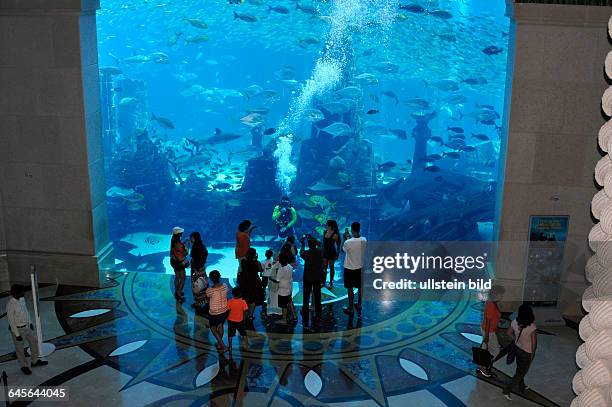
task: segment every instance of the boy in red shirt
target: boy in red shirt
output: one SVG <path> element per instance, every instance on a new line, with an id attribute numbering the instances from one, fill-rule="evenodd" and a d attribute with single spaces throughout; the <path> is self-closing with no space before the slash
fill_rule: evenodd
<path id="1" fill-rule="evenodd" d="M 233 298 L 227 301 L 227 306 L 229 310 L 228 321 L 228 349 L 231 354 L 232 350 L 232 346 L 233 338 L 236 334 L 236 330 L 239 332 L 245 348 L 248 348 L 248 339 L 246 335 L 245 322 L 246 314 L 248 307 L 246 301 L 241 298 L 240 287 L 233 287 L 232 292 Z"/>

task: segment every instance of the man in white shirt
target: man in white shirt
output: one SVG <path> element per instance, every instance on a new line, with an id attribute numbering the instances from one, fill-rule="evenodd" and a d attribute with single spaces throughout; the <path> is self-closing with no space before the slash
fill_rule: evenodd
<path id="1" fill-rule="evenodd" d="M 24 294 L 24 287 L 20 285 L 13 285 L 10 290 L 11 296 L 6 307 L 10 328 L 11 334 L 15 347 L 17 357 L 21 365 L 21 369 L 24 374 L 29 375 L 32 373 L 30 369 L 31 366 L 35 367 L 47 365 L 49 363 L 38 358 L 39 351 L 37 341 L 33 331 L 33 327 L 25 301 Z M 27 360 L 24 351 L 24 338 L 30 345 L 31 360 L 32 364 Z"/>
<path id="2" fill-rule="evenodd" d="M 344 235 L 344 242 L 342 248 L 346 255 L 344 262 L 344 287 L 347 288 L 349 305 L 348 307 L 342 310 L 347 314 L 352 315 L 355 308 L 360 316 L 362 308 L 362 275 L 363 261 L 366 244 L 366 239 L 360 235 L 360 224 L 354 221 L 351 226 L 351 230 L 352 238 L 349 234 L 347 229 Z M 358 298 L 357 303 L 354 305 L 354 288 L 357 288 Z"/>

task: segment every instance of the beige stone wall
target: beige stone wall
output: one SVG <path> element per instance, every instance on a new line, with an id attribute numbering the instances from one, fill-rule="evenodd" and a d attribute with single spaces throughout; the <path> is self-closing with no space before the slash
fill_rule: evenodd
<path id="1" fill-rule="evenodd" d="M 586 286 L 584 267 L 588 256 L 587 234 L 594 224 L 588 209 L 594 192 L 593 167 L 601 157 L 597 151 L 597 132 L 604 121 L 600 111 L 600 98 L 607 85 L 600 63 L 610 48 L 607 36 L 607 21 L 611 12 L 611 8 L 582 6 L 523 4 L 513 4 L 513 29 L 516 39 L 509 116 L 506 163 L 500 226 L 500 239 L 507 241 L 527 241 L 530 215 L 570 215 L 570 221 L 565 270 L 562 275 L 561 309 L 565 314 L 576 315 L 580 313 L 580 296 Z M 502 251 L 499 258 L 497 274 L 502 282 L 517 293 L 521 291 L 526 262 L 526 243 L 519 249 Z"/>
<path id="2" fill-rule="evenodd" d="M 0 4 L 0 139 L 0 182 L 2 226 L 0 251 L 6 252 L 11 280 L 26 281 L 30 263 L 37 265 L 42 283 L 59 281 L 94 285 L 98 283 L 98 262 L 108 255 L 110 246 L 107 235 L 103 157 L 101 137 L 95 13 L 99 2 L 84 0 L 3 0 Z"/>

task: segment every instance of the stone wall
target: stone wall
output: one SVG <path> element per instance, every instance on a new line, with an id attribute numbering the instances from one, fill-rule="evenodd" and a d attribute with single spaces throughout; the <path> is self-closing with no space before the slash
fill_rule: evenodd
<path id="1" fill-rule="evenodd" d="M 0 142 L 0 181 L 1 213 L 0 252 L 6 255 L 11 281 L 28 281 L 30 264 L 37 265 L 40 282 L 60 282 L 85 285 L 97 285 L 99 281 L 98 265 L 112 258 L 112 249 L 107 234 L 103 155 L 101 137 L 95 11 L 98 7 L 98 0 L 3 0 L 0 4 Z"/>
<path id="2" fill-rule="evenodd" d="M 599 103 L 600 96 L 607 85 L 601 67 L 601 61 L 609 49 L 606 27 L 611 8 L 602 7 L 526 4 L 514 4 L 511 35 L 515 35 L 513 73 L 510 98 L 505 115 L 509 118 L 503 193 L 500 218 L 499 234 L 501 241 L 516 242 L 501 250 L 498 259 L 497 276 L 510 292 L 509 298 L 521 298 L 526 261 L 526 253 L 530 215 L 570 215 L 569 233 L 564 266 L 560 304 L 563 313 L 573 315 L 580 314 L 580 296 L 586 285 L 583 271 L 588 255 L 587 236 L 594 223 L 587 209 L 594 189 L 592 168 L 601 157 L 596 148 L 596 135 L 603 121 Z"/>

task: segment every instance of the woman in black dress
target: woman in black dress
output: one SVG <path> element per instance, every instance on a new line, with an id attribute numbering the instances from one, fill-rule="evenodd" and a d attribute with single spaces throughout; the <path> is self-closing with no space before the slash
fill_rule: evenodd
<path id="1" fill-rule="evenodd" d="M 326 228 L 323 238 L 323 261 L 324 271 L 326 274 L 328 265 L 329 265 L 330 275 L 329 288 L 332 290 L 335 272 L 334 265 L 339 256 L 340 246 L 340 238 L 339 229 L 336 221 L 331 219 L 327 221 Z"/>
<path id="2" fill-rule="evenodd" d="M 191 277 L 192 289 L 194 301 L 193 308 L 199 307 L 203 307 L 206 297 L 206 290 L 208 287 L 208 280 L 206 274 L 205 267 L 208 255 L 208 251 L 202 240 L 201 236 L 199 232 L 193 232 L 190 236 L 191 244 Z"/>
<path id="3" fill-rule="evenodd" d="M 241 260 L 241 269 L 238 276 L 238 285 L 241 290 L 243 298 L 247 303 L 249 308 L 248 313 L 248 317 L 251 322 L 254 318 L 254 310 L 255 306 L 262 305 L 265 299 L 265 295 L 260 276 L 262 269 L 261 264 L 257 259 L 257 251 L 253 248 L 249 248 L 246 255 L 246 258 Z"/>

